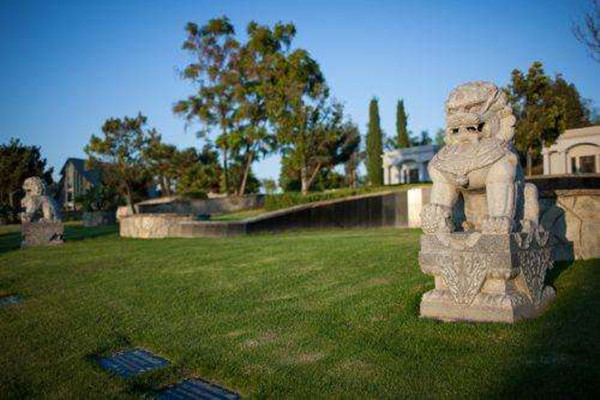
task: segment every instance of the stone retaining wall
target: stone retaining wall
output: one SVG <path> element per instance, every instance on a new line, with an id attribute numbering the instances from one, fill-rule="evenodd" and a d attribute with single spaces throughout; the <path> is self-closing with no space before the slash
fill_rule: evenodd
<path id="1" fill-rule="evenodd" d="M 192 221 L 193 217 L 189 215 L 171 214 L 136 214 L 120 218 L 120 234 L 122 237 L 139 238 L 154 238 L 177 237 L 182 237 L 180 227 L 182 222 L 187 221 Z"/>

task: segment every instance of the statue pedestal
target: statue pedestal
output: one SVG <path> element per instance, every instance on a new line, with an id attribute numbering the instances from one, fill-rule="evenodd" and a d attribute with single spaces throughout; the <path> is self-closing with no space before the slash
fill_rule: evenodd
<path id="1" fill-rule="evenodd" d="M 21 247 L 45 246 L 54 245 L 59 245 L 63 243 L 64 226 L 62 222 L 22 222 L 22 238 Z"/>
<path id="2" fill-rule="evenodd" d="M 425 234 L 421 236 L 421 250 L 419 254 L 419 260 L 422 271 L 435 277 L 435 289 L 424 294 L 420 306 L 420 316 L 427 318 L 432 318 L 448 321 L 462 321 L 513 322 L 539 315 L 554 298 L 555 294 L 553 288 L 543 285 L 547 269 L 552 267 L 552 248 L 549 244 L 549 233 L 541 231 L 530 233 L 517 233 L 493 235 L 485 235 L 477 232 L 469 233 L 460 232 L 452 233 Z"/>

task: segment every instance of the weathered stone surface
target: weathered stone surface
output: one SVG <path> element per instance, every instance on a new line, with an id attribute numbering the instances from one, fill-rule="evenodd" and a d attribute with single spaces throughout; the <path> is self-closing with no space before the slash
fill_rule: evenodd
<path id="1" fill-rule="evenodd" d="M 583 189 L 579 190 L 556 190 L 553 196 L 541 199 L 541 207 L 540 224 L 548 231 L 552 233 L 556 249 L 555 255 L 557 260 L 587 259 L 600 258 L 600 189 Z"/>
<path id="2" fill-rule="evenodd" d="M 86 227 L 91 227 L 116 224 L 116 213 L 113 211 L 94 211 L 92 212 L 84 212 L 82 218 L 83 225 Z"/>
<path id="3" fill-rule="evenodd" d="M 63 223 L 58 221 L 52 222 L 23 222 L 21 227 L 22 229 L 22 240 L 21 247 L 46 246 L 59 245 L 63 243 L 64 227 Z"/>
<path id="4" fill-rule="evenodd" d="M 21 201 L 21 205 L 24 210 L 20 215 L 22 223 L 22 240 L 21 247 L 41 246 L 50 245 L 58 245 L 63 243 L 63 239 L 64 227 L 61 221 L 61 217 L 55 202 L 51 197 L 46 194 L 46 187 L 43 181 L 37 177 L 31 177 L 24 181 L 23 188 L 25 192 L 25 196 Z"/>
<path id="5" fill-rule="evenodd" d="M 552 268 L 553 254 L 549 233 L 539 226 L 539 207 L 537 187 L 524 181 L 522 171 L 512 145 L 515 118 L 503 92 L 493 84 L 484 82 L 471 82 L 458 87 L 451 92 L 446 104 L 446 146 L 439 151 L 430 163 L 430 173 L 433 183 L 430 195 L 430 202 L 421 213 L 422 230 L 426 233 L 422 237 L 419 259 L 422 271 L 435 277 L 435 289 L 423 295 L 420 308 L 421 316 L 447 320 L 493 321 L 511 323 L 523 318 L 532 318 L 539 314 L 555 296 L 553 289 L 545 286 L 544 280 L 547 269 Z"/>
<path id="6" fill-rule="evenodd" d="M 47 191 L 45 183 L 38 177 L 30 177 L 25 180 L 23 184 L 23 188 L 25 192 L 25 196 L 21 201 L 21 206 L 24 210 L 21 214 L 21 222 L 36 222 L 40 221 L 44 222 L 51 221 L 61 221 L 61 217 L 55 202 L 51 197 L 46 194 Z"/>
<path id="7" fill-rule="evenodd" d="M 129 216 L 121 217 L 120 222 L 120 234 L 122 237 L 143 238 L 156 238 L 177 237 L 181 236 L 180 228 L 181 222 L 193 220 L 193 216 L 189 215 L 169 214 L 135 214 Z"/>
<path id="8" fill-rule="evenodd" d="M 555 296 L 553 289 L 544 285 L 544 277 L 547 270 L 552 267 L 552 249 L 549 243 L 549 234 L 538 231 L 529 233 L 517 233 L 498 235 L 486 235 L 478 232 L 428 235 L 422 235 L 419 259 L 422 271 L 435 277 L 435 289 L 424 294 L 420 305 L 421 316 L 447 320 L 493 321 L 498 322 L 514 322 L 523 318 L 532 318 L 539 314 Z"/>

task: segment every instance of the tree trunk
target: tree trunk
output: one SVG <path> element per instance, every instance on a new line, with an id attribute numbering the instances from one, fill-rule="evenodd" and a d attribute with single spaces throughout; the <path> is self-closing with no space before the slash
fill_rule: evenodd
<path id="1" fill-rule="evenodd" d="M 224 191 L 226 196 L 230 195 L 229 194 L 229 182 L 228 167 L 228 163 L 227 150 L 226 147 L 223 151 L 223 161 L 224 175 L 225 187 Z"/>
<path id="2" fill-rule="evenodd" d="M 125 183 L 125 191 L 126 189 L 125 197 L 132 214 L 136 214 L 136 211 L 133 202 L 133 198 L 131 190 L 128 183 Z"/>
<path id="3" fill-rule="evenodd" d="M 244 194 L 247 181 L 247 177 L 248 177 L 251 165 L 253 161 L 254 153 L 254 151 L 250 151 L 248 157 L 244 171 L 244 173 L 240 187 L 238 192 L 238 196 L 243 196 Z"/>
<path id="4" fill-rule="evenodd" d="M 171 196 L 170 185 L 167 177 L 163 175 L 161 181 L 162 179 L 162 184 L 161 184 L 163 191 L 163 197 L 166 196 Z"/>
<path id="5" fill-rule="evenodd" d="M 527 151 L 526 160 L 527 176 L 531 176 L 532 174 L 532 149 L 530 146 Z"/>
<path id="6" fill-rule="evenodd" d="M 302 180 L 302 192 L 303 196 L 307 195 L 309 190 L 312 185 L 315 178 L 321 167 L 321 163 L 319 162 L 316 166 L 309 178 L 307 179 L 306 175 L 308 175 L 308 169 L 304 167 L 304 176 Z"/>
<path id="7" fill-rule="evenodd" d="M 308 167 L 304 166 L 301 169 L 301 192 L 303 196 L 307 196 L 309 187 L 308 180 L 308 173 L 307 168 Z"/>

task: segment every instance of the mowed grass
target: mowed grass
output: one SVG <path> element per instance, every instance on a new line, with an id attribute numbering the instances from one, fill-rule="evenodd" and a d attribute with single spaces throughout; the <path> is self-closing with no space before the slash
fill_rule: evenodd
<path id="1" fill-rule="evenodd" d="M 112 228 L 96 229 L 68 226 L 66 244 L 60 247 L 18 250 L 18 234 L 13 227 L 0 230 L 0 295 L 19 294 L 26 298 L 20 305 L 0 308 L 0 398 L 137 398 L 183 377 L 203 377 L 252 398 L 564 398 L 598 397 L 600 390 L 600 266 L 599 260 L 558 265 L 549 278 L 559 297 L 540 318 L 511 325 L 495 324 L 444 323 L 418 318 L 420 295 L 433 287 L 433 279 L 421 273 L 417 264 L 419 231 L 393 229 L 312 231 L 284 234 L 229 238 L 138 240 L 120 238 Z M 128 381 L 110 375 L 96 366 L 92 357 L 132 346 L 143 347 L 171 360 L 171 367 Z"/>

